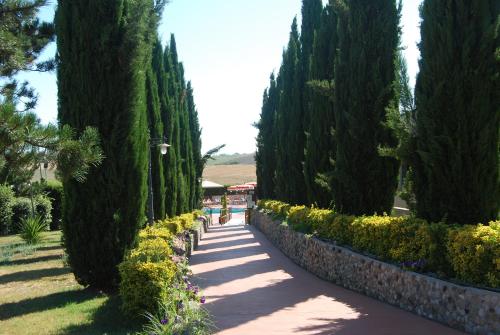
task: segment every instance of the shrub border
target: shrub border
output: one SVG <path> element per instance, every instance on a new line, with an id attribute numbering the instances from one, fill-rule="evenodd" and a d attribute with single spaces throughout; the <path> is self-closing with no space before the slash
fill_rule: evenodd
<path id="1" fill-rule="evenodd" d="M 294 262 L 319 277 L 349 289 L 366 295 L 435 321 L 472 334 L 493 334 L 500 329 L 500 293 L 471 287 L 463 286 L 414 272 L 404 270 L 396 266 L 357 253 L 351 250 L 318 239 L 293 230 L 279 221 L 274 220 L 264 213 L 254 209 L 251 224 L 258 228 L 269 240 Z"/>

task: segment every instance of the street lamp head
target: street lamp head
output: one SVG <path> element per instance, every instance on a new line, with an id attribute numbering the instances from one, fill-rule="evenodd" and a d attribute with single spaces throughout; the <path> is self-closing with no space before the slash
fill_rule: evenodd
<path id="1" fill-rule="evenodd" d="M 165 143 L 159 145 L 160 149 L 162 155 L 165 155 L 167 152 L 169 146 L 170 148 L 170 145 Z"/>

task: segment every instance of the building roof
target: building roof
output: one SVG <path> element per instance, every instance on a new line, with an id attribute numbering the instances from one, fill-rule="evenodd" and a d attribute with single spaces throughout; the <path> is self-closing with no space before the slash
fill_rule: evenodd
<path id="1" fill-rule="evenodd" d="M 223 188 L 224 186 L 207 180 L 203 180 L 202 183 L 202 188 L 206 189 L 209 188 Z"/>

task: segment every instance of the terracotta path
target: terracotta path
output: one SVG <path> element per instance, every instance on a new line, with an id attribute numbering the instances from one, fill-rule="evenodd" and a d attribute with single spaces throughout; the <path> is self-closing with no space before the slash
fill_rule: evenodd
<path id="1" fill-rule="evenodd" d="M 214 317 L 219 334 L 247 335 L 300 334 L 329 334 L 344 335 L 359 334 L 382 335 L 449 335 L 462 333 L 367 297 L 342 288 L 318 278 L 294 264 L 268 241 L 262 234 L 253 227 L 242 225 L 242 217 L 235 217 L 230 224 L 223 226 L 213 226 L 208 234 L 204 235 L 199 250 L 195 252 L 191 260 L 192 268 L 197 282 L 204 291 L 207 298 L 206 306 Z"/>

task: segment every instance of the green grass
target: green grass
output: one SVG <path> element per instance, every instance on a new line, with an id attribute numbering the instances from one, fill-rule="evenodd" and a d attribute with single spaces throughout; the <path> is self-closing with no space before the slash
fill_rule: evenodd
<path id="1" fill-rule="evenodd" d="M 140 325 L 124 317 L 120 310 L 120 302 L 119 297 L 106 295 L 96 291 L 84 288 L 76 282 L 70 270 L 64 263 L 63 250 L 60 245 L 60 232 L 44 233 L 42 242 L 36 246 L 27 246 L 19 236 L 0 237 L 0 335 L 61 334 L 109 335 L 130 334 L 140 330 Z"/>

